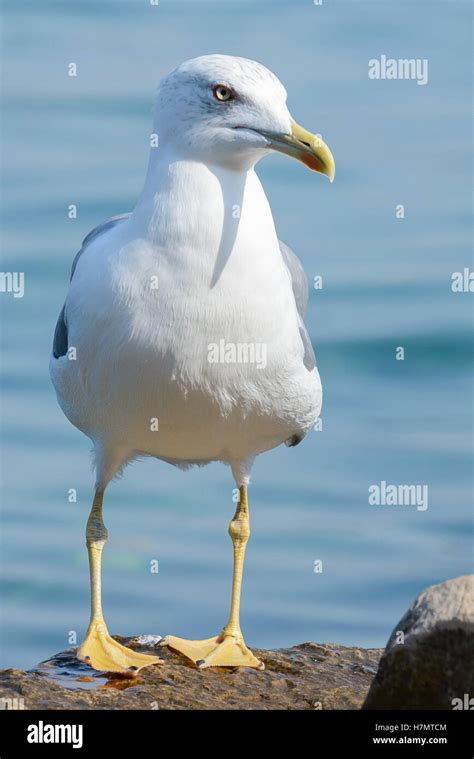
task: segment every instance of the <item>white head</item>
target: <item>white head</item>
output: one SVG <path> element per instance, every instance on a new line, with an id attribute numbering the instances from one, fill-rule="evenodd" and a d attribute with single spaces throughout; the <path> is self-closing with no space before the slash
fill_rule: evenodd
<path id="1" fill-rule="evenodd" d="M 170 148 L 178 157 L 243 170 L 248 169 L 271 150 L 286 153 L 301 160 L 312 169 L 325 174 L 332 180 L 334 176 L 334 162 L 331 152 L 321 139 L 299 126 L 293 121 L 286 104 L 287 93 L 283 85 L 273 73 L 256 61 L 218 54 L 203 56 L 184 62 L 161 81 L 156 102 L 154 130 L 158 133 L 160 146 Z"/>

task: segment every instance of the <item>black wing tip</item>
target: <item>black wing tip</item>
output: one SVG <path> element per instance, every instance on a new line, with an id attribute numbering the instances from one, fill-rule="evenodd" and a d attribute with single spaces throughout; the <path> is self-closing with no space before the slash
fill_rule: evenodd
<path id="1" fill-rule="evenodd" d="M 294 447 L 301 443 L 304 438 L 304 434 L 295 434 L 285 441 L 285 445 L 288 447 Z"/>
<path id="2" fill-rule="evenodd" d="M 65 356 L 68 350 L 68 331 L 65 316 L 65 306 L 62 307 L 55 329 L 53 343 L 53 355 L 55 359 Z"/>

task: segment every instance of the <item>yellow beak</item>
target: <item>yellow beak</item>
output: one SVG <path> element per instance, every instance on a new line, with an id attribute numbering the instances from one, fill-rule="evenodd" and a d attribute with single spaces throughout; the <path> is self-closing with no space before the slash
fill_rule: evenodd
<path id="1" fill-rule="evenodd" d="M 335 162 L 331 151 L 322 138 L 310 132 L 299 125 L 295 121 L 291 121 L 291 134 L 283 134 L 267 132 L 261 132 L 270 142 L 269 147 L 279 152 L 284 153 L 301 161 L 312 170 L 325 175 L 333 182 L 335 175 Z"/>

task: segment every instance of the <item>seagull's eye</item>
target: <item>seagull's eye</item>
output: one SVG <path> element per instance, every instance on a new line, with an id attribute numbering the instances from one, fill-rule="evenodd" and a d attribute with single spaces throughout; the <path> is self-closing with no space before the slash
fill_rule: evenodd
<path id="1" fill-rule="evenodd" d="M 223 84 L 216 84 L 212 90 L 214 97 L 218 100 L 222 102 L 230 100 L 234 98 L 235 94 L 231 88 Z"/>

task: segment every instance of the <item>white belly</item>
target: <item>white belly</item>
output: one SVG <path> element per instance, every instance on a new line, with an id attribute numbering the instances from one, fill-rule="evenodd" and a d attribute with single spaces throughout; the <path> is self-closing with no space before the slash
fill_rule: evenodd
<path id="1" fill-rule="evenodd" d="M 289 290 L 287 301 L 276 298 L 270 311 L 254 293 L 250 295 L 242 287 L 232 302 L 228 296 L 216 293 L 169 301 L 153 293 L 151 303 L 142 297 L 125 308 L 119 300 L 109 307 L 115 317 L 112 321 L 106 313 L 87 320 L 91 327 L 71 334 L 71 343 L 76 349 L 76 361 L 65 357 L 55 361 L 51 371 L 63 410 L 71 421 L 94 440 L 118 442 L 129 450 L 176 460 L 239 460 L 274 447 L 294 435 L 306 431 L 319 415 L 321 404 L 321 386 L 317 370 L 309 373 L 302 361 L 303 350 Z"/>

